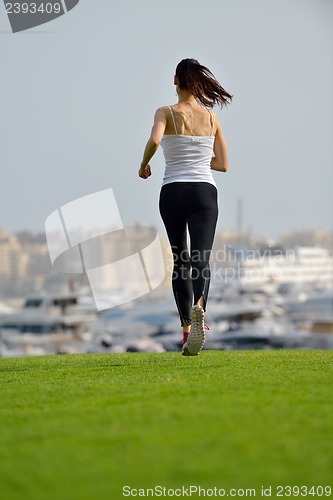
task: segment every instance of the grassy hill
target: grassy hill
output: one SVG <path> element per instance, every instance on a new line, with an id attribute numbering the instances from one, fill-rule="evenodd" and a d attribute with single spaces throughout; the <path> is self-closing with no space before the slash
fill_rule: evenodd
<path id="1" fill-rule="evenodd" d="M 223 488 L 229 495 L 230 489 L 255 489 L 257 498 L 261 496 L 261 487 L 273 486 L 272 495 L 274 499 L 277 486 L 333 486 L 333 397 L 333 351 L 204 351 L 197 357 L 184 358 L 177 353 L 147 354 L 73 355 L 9 359 L 0 359 L 0 411 L 0 484 L 1 498 L 30 500 L 49 499 L 120 499 L 143 488 L 179 489 L 193 487 L 189 492 L 195 498 L 194 487 L 215 491 Z M 154 489 L 155 496 L 164 490 Z"/>

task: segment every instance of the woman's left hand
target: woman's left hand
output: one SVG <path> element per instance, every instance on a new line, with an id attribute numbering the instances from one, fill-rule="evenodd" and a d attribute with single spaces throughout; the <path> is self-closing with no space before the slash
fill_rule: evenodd
<path id="1" fill-rule="evenodd" d="M 146 179 L 151 176 L 151 168 L 149 164 L 148 164 L 144 167 L 140 167 L 140 168 L 138 172 L 140 178 Z"/>

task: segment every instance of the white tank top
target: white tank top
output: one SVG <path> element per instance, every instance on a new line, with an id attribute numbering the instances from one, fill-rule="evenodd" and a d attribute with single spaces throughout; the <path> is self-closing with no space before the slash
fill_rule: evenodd
<path id="1" fill-rule="evenodd" d="M 213 149 L 215 137 L 213 135 L 207 136 L 189 136 L 179 134 L 176 124 L 172 108 L 169 106 L 176 134 L 174 135 L 164 135 L 161 142 L 162 147 L 165 159 L 165 171 L 162 186 L 174 182 L 207 182 L 216 186 L 210 166 L 213 155 Z M 212 129 L 213 134 L 214 122 L 214 115 L 212 114 L 213 118 Z"/>

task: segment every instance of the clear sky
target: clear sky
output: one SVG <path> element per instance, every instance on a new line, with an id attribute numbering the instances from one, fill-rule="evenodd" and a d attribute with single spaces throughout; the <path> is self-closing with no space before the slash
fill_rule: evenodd
<path id="1" fill-rule="evenodd" d="M 146 0 L 82 0 L 73 10 L 52 22 L 21 33 L 11 34 L 3 3 L 0 3 L 0 65 L 1 69 L 0 142 L 1 173 L 0 194 L 0 226 L 9 230 L 43 230 L 46 217 L 60 206 L 82 196 L 112 187 L 125 225 L 139 221 L 162 228 L 158 207 L 158 198 L 164 167 L 161 150 L 151 162 L 153 174 L 147 182 L 138 178 L 137 173 L 156 107 L 176 102 L 173 76 L 176 64 L 184 57 L 194 57 L 207 66 L 235 98 L 228 110 L 218 111 L 229 148 L 229 173 L 213 173 L 219 189 L 220 228 L 235 228 L 237 199 L 243 198 L 243 227 L 255 236 L 268 235 L 272 237 L 297 229 L 316 228 L 333 229 L 333 2 L 329 0 Z"/>

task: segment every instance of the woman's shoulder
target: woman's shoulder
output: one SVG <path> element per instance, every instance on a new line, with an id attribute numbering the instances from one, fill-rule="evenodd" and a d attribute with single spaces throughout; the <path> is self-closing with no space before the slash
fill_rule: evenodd
<path id="1" fill-rule="evenodd" d="M 165 105 L 160 107 L 155 111 L 158 112 L 166 114 L 169 113 L 170 115 L 170 107 L 171 109 L 173 105 Z"/>
<path id="2" fill-rule="evenodd" d="M 170 114 L 170 110 L 168 106 L 166 105 L 167 106 L 162 106 L 156 109 L 155 114 L 155 119 L 158 118 L 163 119 L 167 119 Z"/>

